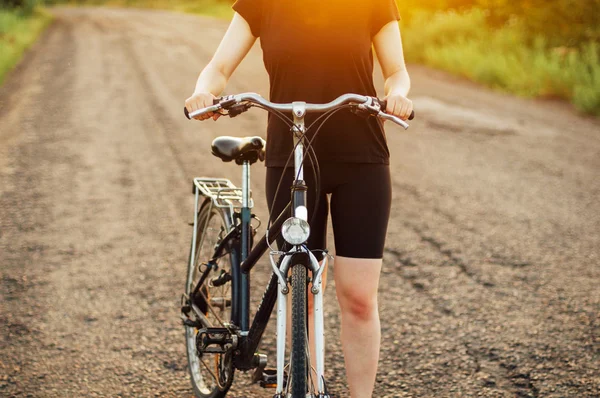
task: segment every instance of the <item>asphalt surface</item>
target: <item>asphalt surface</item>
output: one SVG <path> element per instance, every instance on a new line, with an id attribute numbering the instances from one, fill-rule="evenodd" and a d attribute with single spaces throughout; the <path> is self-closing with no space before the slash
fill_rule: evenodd
<path id="1" fill-rule="evenodd" d="M 81 9 L 59 9 L 56 20 L 0 90 L 0 397 L 114 397 L 191 396 L 178 304 L 184 284 L 193 209 L 190 180 L 195 176 L 226 176 L 239 184 L 242 171 L 211 156 L 208 144 L 218 135 L 264 135 L 267 115 L 257 109 L 234 119 L 190 123 L 182 117 L 183 100 L 191 93 L 198 73 L 211 57 L 227 24 L 221 20 L 155 11 Z M 518 100 L 419 66 L 410 66 L 417 117 L 408 133 L 387 123 L 387 136 L 392 155 L 394 198 L 380 290 L 383 341 L 375 397 L 591 397 L 600 395 L 600 264 L 600 121 L 579 115 L 563 102 Z M 327 377 L 335 396 L 348 396 L 338 335 L 339 314 L 331 275 L 326 297 Z M 253 91 L 268 95 L 268 81 L 257 45 L 233 76 L 226 93 Z M 273 393 L 249 385 L 248 376 L 239 372 L 230 397 L 269 397 Z M 263 185 L 264 167 L 253 167 L 253 187 L 257 215 L 266 220 Z M 263 261 L 254 278 L 256 301 L 260 298 L 269 267 Z M 271 326 L 264 344 L 272 344 L 274 333 Z M 377 70 L 377 87 L 384 86 Z"/>

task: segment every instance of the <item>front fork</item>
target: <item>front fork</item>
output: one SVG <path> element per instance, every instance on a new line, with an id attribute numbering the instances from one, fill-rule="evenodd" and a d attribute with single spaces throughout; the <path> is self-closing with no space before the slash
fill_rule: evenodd
<path id="1" fill-rule="evenodd" d="M 313 296 L 314 337 L 316 352 L 316 375 L 318 382 L 318 397 L 326 397 L 326 388 L 324 380 L 324 326 L 322 276 L 325 265 L 321 265 L 311 251 L 303 245 L 293 247 L 291 251 L 285 254 L 279 268 L 274 258 L 275 252 L 270 253 L 270 257 L 272 268 L 278 279 L 277 320 L 277 384 L 275 397 L 283 397 L 284 389 L 284 376 L 287 320 L 287 300 L 289 289 L 287 278 L 289 268 L 295 255 L 305 253 L 309 259 L 307 267 L 311 272 L 312 276 L 311 292 Z M 304 172 L 303 168 L 304 154 L 304 148 L 302 138 L 305 132 L 304 118 L 306 111 L 304 102 L 294 102 L 291 107 L 294 120 L 294 184 L 292 188 L 292 207 L 294 216 L 308 222 L 307 201 L 307 188 L 304 182 Z M 309 362 L 308 367 L 312 373 L 311 363 Z"/>
<path id="2" fill-rule="evenodd" d="M 324 270 L 325 264 L 321 265 L 316 258 L 313 253 L 304 246 L 298 246 L 285 255 L 280 267 L 278 267 L 274 257 L 275 253 L 271 253 L 270 258 L 273 271 L 278 276 L 277 322 L 277 386 L 275 396 L 283 396 L 284 386 L 284 376 L 287 322 L 287 298 L 290 290 L 287 281 L 288 270 L 292 264 L 292 260 L 295 254 L 306 253 L 309 259 L 309 263 L 308 267 L 312 275 L 312 282 L 310 291 L 313 295 L 314 337 L 316 352 L 316 375 L 318 382 L 318 397 L 325 396 L 324 369 L 324 325 L 322 275 Z M 312 372 L 311 364 L 308 365 Z"/>

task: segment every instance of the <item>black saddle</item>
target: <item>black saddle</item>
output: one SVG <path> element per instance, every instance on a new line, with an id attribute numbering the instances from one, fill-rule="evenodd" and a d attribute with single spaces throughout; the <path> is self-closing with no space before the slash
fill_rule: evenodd
<path id="1" fill-rule="evenodd" d="M 242 138 L 226 136 L 221 136 L 213 140 L 211 148 L 212 150 L 212 154 L 220 158 L 225 162 L 235 161 L 237 164 L 241 164 L 245 161 L 248 161 L 251 165 L 257 161 L 263 161 L 265 157 L 265 151 L 266 141 L 257 136 L 253 137 L 244 137 Z"/>

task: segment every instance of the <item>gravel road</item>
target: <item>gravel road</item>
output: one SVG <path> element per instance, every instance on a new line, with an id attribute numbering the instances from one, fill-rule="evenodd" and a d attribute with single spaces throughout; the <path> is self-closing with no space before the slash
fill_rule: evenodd
<path id="1" fill-rule="evenodd" d="M 182 117 L 182 107 L 200 69 L 207 63 L 227 25 L 223 21 L 169 12 L 88 8 L 55 10 L 56 20 L 0 90 L 0 397 L 191 397 L 178 304 L 184 284 L 192 217 L 191 179 L 195 176 L 227 176 L 239 184 L 241 171 L 210 156 L 209 143 L 218 135 L 264 135 L 267 115 L 257 110 L 235 119 L 192 123 Z M 394 199 L 380 290 L 383 343 L 375 397 L 600 397 L 600 121 L 579 115 L 562 102 L 519 100 L 419 66 L 410 66 L 417 117 L 408 133 L 388 124 L 387 134 L 392 156 Z M 327 295 L 327 378 L 337 397 L 348 396 L 338 335 L 339 312 L 331 273 Z M 255 91 L 267 96 L 268 84 L 258 44 L 235 74 L 226 92 Z M 248 385 L 249 376 L 239 373 L 231 397 L 270 397 L 273 393 Z M 253 167 L 254 197 L 263 199 L 264 167 Z M 255 297 L 260 298 L 269 267 L 257 266 Z M 255 212 L 266 220 L 266 208 L 259 199 Z M 377 87 L 384 87 L 377 71 Z M 265 342 L 273 342 L 273 328 Z"/>

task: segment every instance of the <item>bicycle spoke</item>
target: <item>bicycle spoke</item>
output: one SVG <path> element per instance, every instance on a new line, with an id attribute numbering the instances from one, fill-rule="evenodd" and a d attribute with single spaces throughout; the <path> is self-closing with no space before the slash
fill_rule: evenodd
<path id="1" fill-rule="evenodd" d="M 205 368 L 211 375 L 215 381 L 215 383 L 221 390 L 223 387 L 220 383 L 219 378 L 215 376 L 215 375 L 210 368 L 202 359 L 200 361 Z"/>
<path id="2" fill-rule="evenodd" d="M 229 331 L 229 327 L 228 323 L 227 326 L 224 321 L 219 317 L 213 308 L 214 307 L 208 303 L 210 303 L 206 295 L 200 290 L 199 292 L 207 303 L 207 307 L 209 310 L 214 316 L 221 326 L 227 328 Z"/>
<path id="3" fill-rule="evenodd" d="M 284 368 L 284 372 L 287 367 L 288 371 L 288 377 L 285 388 L 285 394 L 286 396 L 290 394 L 290 391 L 292 383 L 292 378 L 291 365 L 293 359 L 291 353 L 290 354 L 289 362 Z"/>

